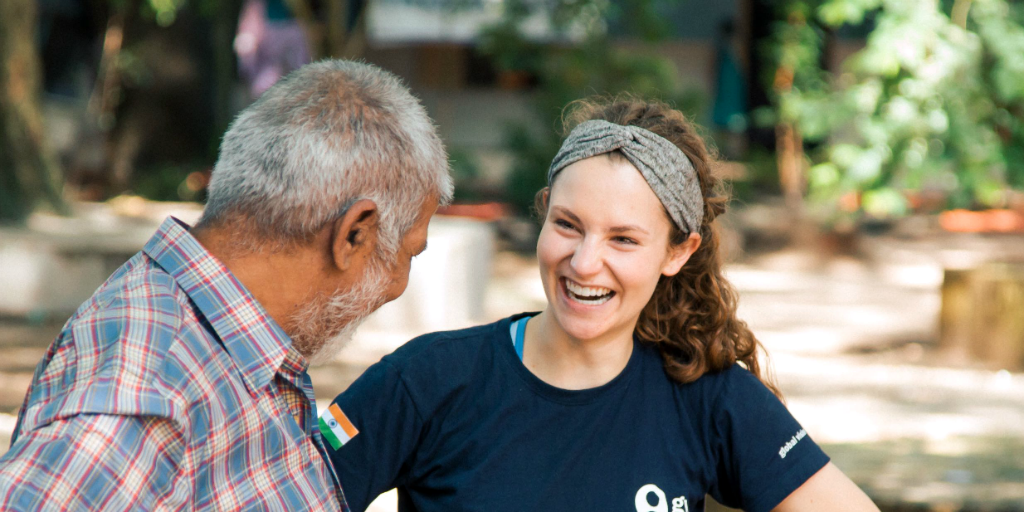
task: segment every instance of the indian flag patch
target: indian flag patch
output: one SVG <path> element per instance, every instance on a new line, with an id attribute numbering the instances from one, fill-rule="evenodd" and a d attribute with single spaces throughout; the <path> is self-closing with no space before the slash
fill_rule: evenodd
<path id="1" fill-rule="evenodd" d="M 323 411 L 319 419 L 319 428 L 323 436 L 335 450 L 340 448 L 352 438 L 356 436 L 359 432 L 353 425 L 337 404 L 331 404 L 328 408 Z"/>

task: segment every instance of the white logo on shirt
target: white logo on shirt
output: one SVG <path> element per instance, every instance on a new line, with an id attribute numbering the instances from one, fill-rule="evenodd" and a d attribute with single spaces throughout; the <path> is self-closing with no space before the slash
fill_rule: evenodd
<path id="1" fill-rule="evenodd" d="M 784 459 L 792 448 L 796 446 L 797 443 L 807 435 L 805 430 L 801 429 L 784 445 L 780 448 L 779 453 L 780 458 Z"/>
<path id="2" fill-rule="evenodd" d="M 668 507 L 667 498 L 664 492 L 654 484 L 646 484 L 639 489 L 635 498 L 636 512 L 669 512 Z M 680 496 L 672 500 L 672 512 L 689 512 L 688 506 L 688 502 L 685 496 Z M 648 499 L 650 493 L 656 494 L 657 502 L 652 505 Z"/>

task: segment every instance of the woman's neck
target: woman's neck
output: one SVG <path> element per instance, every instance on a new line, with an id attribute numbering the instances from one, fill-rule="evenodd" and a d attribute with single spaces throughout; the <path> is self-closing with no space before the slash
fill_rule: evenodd
<path id="1" fill-rule="evenodd" d="M 624 370 L 631 356 L 633 348 L 632 330 L 625 332 L 610 332 L 597 338 L 584 340 L 576 339 L 565 332 L 552 315 L 547 310 L 527 321 L 524 339 L 523 363 L 532 373 L 543 381 L 558 388 L 576 390 L 598 387 L 612 380 Z"/>

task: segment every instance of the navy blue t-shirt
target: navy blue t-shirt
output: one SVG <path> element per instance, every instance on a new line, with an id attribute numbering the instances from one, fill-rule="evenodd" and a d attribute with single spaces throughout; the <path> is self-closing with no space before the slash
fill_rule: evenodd
<path id="1" fill-rule="evenodd" d="M 740 365 L 684 385 L 669 379 L 656 348 L 637 341 L 625 369 L 607 384 L 587 390 L 566 390 L 552 386 L 535 377 L 517 357 L 510 335 L 510 322 L 523 314 L 491 324 L 459 331 L 435 333 L 416 338 L 375 364 L 334 401 L 361 432 L 337 451 L 328 448 L 352 511 L 362 512 L 378 495 L 397 486 L 400 512 L 486 511 L 491 512 L 552 511 L 701 512 L 706 493 L 726 505 L 752 512 L 768 512 L 828 462 L 828 457 L 814 444 L 776 396 Z"/>

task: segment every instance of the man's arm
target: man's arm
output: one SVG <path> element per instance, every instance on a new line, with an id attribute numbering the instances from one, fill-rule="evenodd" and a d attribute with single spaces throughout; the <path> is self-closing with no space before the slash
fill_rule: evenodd
<path id="1" fill-rule="evenodd" d="M 6 511 L 53 510 L 143 510 L 183 508 L 190 490 L 175 488 L 186 483 L 177 478 L 178 466 L 184 452 L 184 439 L 170 420 L 154 417 L 81 414 L 53 422 L 41 428 L 21 434 L 8 452 L 0 458 L 0 503 Z"/>

